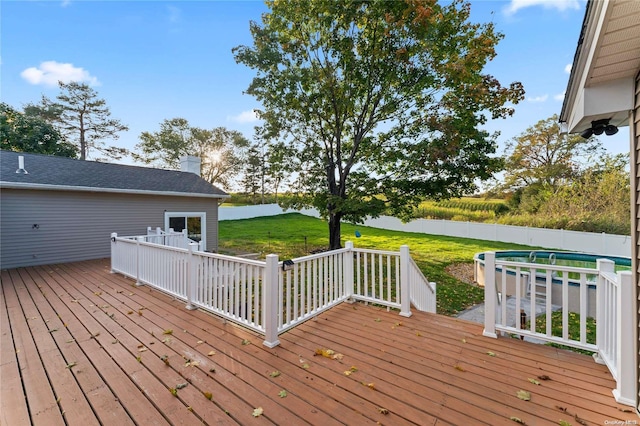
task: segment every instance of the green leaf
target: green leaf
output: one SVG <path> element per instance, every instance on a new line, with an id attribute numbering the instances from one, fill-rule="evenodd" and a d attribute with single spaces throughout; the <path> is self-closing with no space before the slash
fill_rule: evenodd
<path id="1" fill-rule="evenodd" d="M 530 401 L 531 397 L 531 393 L 524 390 L 519 390 L 516 394 L 519 399 L 526 401 Z"/>
<path id="2" fill-rule="evenodd" d="M 488 355 L 492 357 L 495 357 L 496 355 L 494 352 L 488 351 L 487 354 Z"/>
<path id="3" fill-rule="evenodd" d="M 571 423 L 568 422 L 564 420 L 559 420 L 559 425 L 562 426 L 572 426 Z"/>
<path id="4" fill-rule="evenodd" d="M 270 377 L 274 378 L 280 376 L 281 374 L 281 372 L 279 371 L 274 371 L 270 373 Z"/>
<path id="5" fill-rule="evenodd" d="M 249 340 L 245 339 L 243 339 L 241 343 L 243 345 L 249 345 L 252 343 Z"/>
<path id="6" fill-rule="evenodd" d="M 281 390 L 278 395 L 279 395 L 280 398 L 284 398 L 288 395 L 286 390 Z"/>
<path id="7" fill-rule="evenodd" d="M 540 385 L 540 382 L 539 381 L 532 378 L 528 378 L 528 381 L 533 384 L 536 385 Z"/>

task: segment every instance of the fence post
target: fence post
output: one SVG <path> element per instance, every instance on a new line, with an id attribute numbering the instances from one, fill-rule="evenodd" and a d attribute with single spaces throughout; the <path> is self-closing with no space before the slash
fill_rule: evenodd
<path id="1" fill-rule="evenodd" d="M 605 307 L 605 301 L 604 278 L 602 277 L 602 273 L 615 273 L 615 264 L 613 261 L 606 259 L 596 259 L 596 268 L 599 272 L 598 280 L 598 284 L 596 287 L 596 345 L 600 351 L 604 347 L 605 331 L 606 312 L 610 311 L 611 307 Z M 593 354 L 593 357 L 596 363 L 606 364 L 599 351 Z M 617 301 L 612 302 L 617 303 Z"/>
<path id="2" fill-rule="evenodd" d="M 139 236 L 137 237 L 136 238 L 136 286 L 140 286 L 143 285 L 143 284 L 140 279 L 141 254 L 140 253 L 140 242 L 144 240 L 144 237 L 140 236 Z"/>
<path id="3" fill-rule="evenodd" d="M 278 337 L 278 315 L 279 297 L 283 297 L 279 293 L 279 260 L 277 254 L 270 254 L 266 256 L 266 263 L 265 278 L 263 286 L 263 307 L 264 317 L 265 339 L 263 343 L 267 347 L 272 348 L 280 344 Z"/>
<path id="4" fill-rule="evenodd" d="M 635 400 L 636 366 L 634 363 L 634 333 L 635 321 L 629 320 L 635 317 L 633 298 L 633 283 L 631 271 L 624 271 L 617 274 L 618 284 L 616 318 L 616 327 L 617 337 L 616 341 L 618 346 L 617 351 L 616 367 L 617 373 L 617 387 L 613 392 L 616 402 L 631 406 L 635 406 Z"/>
<path id="5" fill-rule="evenodd" d="M 115 271 L 113 267 L 114 265 L 114 260 L 116 248 L 116 243 L 117 233 L 111 233 L 111 248 L 110 252 L 111 266 L 110 273 L 115 273 Z"/>
<path id="6" fill-rule="evenodd" d="M 400 316 L 409 317 L 412 315 L 410 307 L 411 299 L 410 289 L 409 268 L 410 256 L 409 247 L 403 244 L 400 248 L 400 268 L 401 266 L 400 277 L 401 282 L 400 285 L 401 296 L 400 294 L 401 309 Z"/>
<path id="7" fill-rule="evenodd" d="M 347 250 L 343 255 L 344 286 L 345 295 L 351 302 L 355 301 L 352 299 L 353 293 L 354 282 L 353 259 L 353 250 L 354 246 L 352 241 L 345 242 L 345 247 Z"/>
<path id="8" fill-rule="evenodd" d="M 496 307 L 497 296 L 495 284 L 495 252 L 485 252 L 484 257 L 484 282 L 485 304 L 485 326 L 482 334 L 487 337 L 497 338 L 497 335 L 495 331 Z"/>
<path id="9" fill-rule="evenodd" d="M 186 309 L 191 310 L 198 309 L 193 303 L 196 295 L 196 262 L 193 253 L 199 243 L 189 243 L 188 248 L 188 256 L 187 265 L 188 269 L 187 282 L 187 302 Z"/>

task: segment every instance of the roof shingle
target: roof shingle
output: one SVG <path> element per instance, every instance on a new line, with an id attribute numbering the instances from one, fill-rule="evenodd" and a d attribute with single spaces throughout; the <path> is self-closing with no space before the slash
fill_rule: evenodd
<path id="1" fill-rule="evenodd" d="M 73 187 L 77 190 L 102 191 L 168 193 L 200 196 L 208 196 L 214 198 L 227 197 L 226 193 L 195 174 L 186 172 L 90 161 L 85 161 L 61 157 L 7 151 L 1 150 L 0 155 L 0 187 L 21 186 L 25 187 L 52 186 Z M 18 165 L 18 159 L 19 155 L 24 156 L 25 169 L 29 174 L 17 173 Z"/>

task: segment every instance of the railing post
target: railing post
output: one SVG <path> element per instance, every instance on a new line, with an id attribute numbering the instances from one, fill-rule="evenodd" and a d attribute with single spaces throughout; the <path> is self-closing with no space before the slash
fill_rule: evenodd
<path id="1" fill-rule="evenodd" d="M 409 246 L 403 244 L 400 248 L 400 265 L 401 269 L 400 274 L 401 308 L 400 316 L 409 317 L 412 315 L 410 307 L 411 294 L 410 293 L 409 267 L 410 257 Z"/>
<path id="2" fill-rule="evenodd" d="M 110 249 L 111 268 L 110 273 L 115 273 L 115 271 L 113 267 L 116 248 L 116 243 L 117 233 L 111 233 L 111 251 Z"/>
<path id="3" fill-rule="evenodd" d="M 602 277 L 602 273 L 615 273 L 615 264 L 613 261 L 606 259 L 596 259 L 596 267 L 599 273 L 598 278 L 598 284 L 596 287 L 596 345 L 600 351 L 604 347 L 605 334 L 606 312 L 612 308 L 605 306 L 605 297 L 606 293 L 604 289 L 604 283 L 605 279 Z M 594 362 L 601 364 L 606 364 L 599 351 L 593 354 Z"/>
<path id="4" fill-rule="evenodd" d="M 278 315 L 279 297 L 283 297 L 279 293 L 279 260 L 277 254 L 270 254 L 266 256 L 266 262 L 265 279 L 263 285 L 263 307 L 264 317 L 265 339 L 263 343 L 267 347 L 272 348 L 280 344 L 278 337 Z"/>
<path id="5" fill-rule="evenodd" d="M 187 264 L 188 268 L 187 283 L 187 302 L 186 309 L 191 310 L 198 309 L 193 303 L 196 293 L 196 262 L 193 253 L 197 247 L 199 243 L 189 243 L 188 248 L 188 258 Z"/>
<path id="6" fill-rule="evenodd" d="M 344 286 L 345 296 L 349 299 L 351 299 L 353 295 L 354 280 L 353 261 L 353 250 L 354 246 L 352 241 L 348 241 L 345 243 L 345 247 L 347 250 L 343 255 Z"/>
<path id="7" fill-rule="evenodd" d="M 497 335 L 495 331 L 496 307 L 497 295 L 495 285 L 495 252 L 485 252 L 484 257 L 484 283 L 485 305 L 485 325 L 483 335 L 487 337 L 497 338 Z"/>
<path id="8" fill-rule="evenodd" d="M 635 389 L 636 379 L 636 366 L 634 363 L 634 355 L 635 351 L 634 344 L 634 330 L 635 322 L 631 320 L 635 316 L 633 298 L 633 283 L 631 271 L 625 271 L 617 273 L 618 284 L 616 318 L 617 346 L 618 344 L 617 353 L 616 366 L 618 379 L 617 380 L 617 386 L 613 393 L 617 402 L 626 405 L 635 406 L 635 396 L 637 396 Z"/>
<path id="9" fill-rule="evenodd" d="M 139 236 L 137 237 L 136 238 L 136 286 L 140 286 L 143 285 L 143 284 L 140 279 L 141 254 L 140 253 L 140 242 L 144 240 L 144 237 L 140 236 Z"/>

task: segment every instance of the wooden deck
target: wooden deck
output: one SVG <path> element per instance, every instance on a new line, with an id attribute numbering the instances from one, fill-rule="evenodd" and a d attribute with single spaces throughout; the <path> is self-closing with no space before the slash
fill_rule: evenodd
<path id="1" fill-rule="evenodd" d="M 86 262 L 2 271 L 1 328 L 0 425 L 54 425 L 269 424 L 292 425 L 376 424 L 393 425 L 469 424 L 514 425 L 513 416 L 529 425 L 558 424 L 561 419 L 571 424 L 604 425 L 613 420 L 640 422 L 634 412 L 614 402 L 611 392 L 615 385 L 606 367 L 596 364 L 590 357 L 509 338 L 493 339 L 482 337 L 482 326 L 447 317 L 417 312 L 409 319 L 373 306 L 343 304 L 280 336 L 281 346 L 268 350 L 258 335 L 200 311 L 186 311 L 182 302 L 147 287 L 135 287 L 132 280 L 109 273 L 108 260 Z M 343 359 L 314 356 L 316 349 L 331 349 Z M 519 399 L 516 395 L 519 390 L 531 392 L 530 402 Z M 262 414 L 254 418 L 254 410 L 260 406 Z"/>

